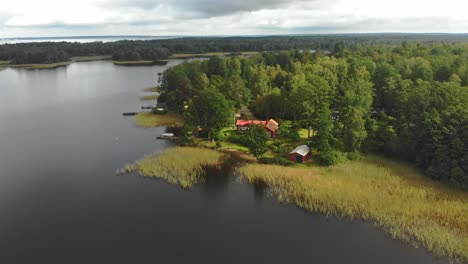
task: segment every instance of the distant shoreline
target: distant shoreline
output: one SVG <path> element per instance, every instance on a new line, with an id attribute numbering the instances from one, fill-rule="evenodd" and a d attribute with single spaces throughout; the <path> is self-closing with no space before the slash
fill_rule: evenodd
<path id="1" fill-rule="evenodd" d="M 209 53 L 189 54 L 175 54 L 171 56 L 167 59 L 150 61 L 152 60 L 121 61 L 113 60 L 111 55 L 97 56 L 81 56 L 73 57 L 68 61 L 59 62 L 53 63 L 43 63 L 21 64 L 11 64 L 7 61 L 0 61 L 0 69 L 7 67 L 17 69 L 26 69 L 30 70 L 39 69 L 54 69 L 67 66 L 75 62 L 107 61 L 119 66 L 144 66 L 165 65 L 169 62 L 173 60 L 178 60 L 200 58 L 208 58 L 216 56 L 224 57 L 235 56 L 250 56 L 259 53 L 257 52 L 243 52 L 239 53 L 225 52 L 213 52 Z"/>

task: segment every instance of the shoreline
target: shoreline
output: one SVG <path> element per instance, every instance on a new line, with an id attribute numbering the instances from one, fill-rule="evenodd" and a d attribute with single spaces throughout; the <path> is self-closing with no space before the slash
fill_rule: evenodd
<path id="1" fill-rule="evenodd" d="M 309 212 L 341 217 L 346 220 L 359 219 L 366 221 L 389 234 L 394 239 L 409 244 L 422 247 L 435 256 L 447 257 L 456 263 L 468 260 L 468 251 L 464 246 L 468 241 L 464 230 L 468 227 L 468 219 L 463 216 L 463 210 L 468 210 L 468 207 L 463 202 L 468 200 L 468 195 L 461 190 L 440 182 L 435 182 L 423 176 L 421 172 L 407 163 L 372 155 L 363 156 L 360 160 L 348 161 L 339 165 L 325 167 L 314 164 L 295 164 L 291 166 L 284 166 L 262 163 L 247 151 L 230 146 L 222 141 L 220 147 L 216 147 L 215 143 L 201 139 L 191 143 L 185 143 L 179 140 L 169 150 L 191 148 L 225 154 L 230 161 L 237 161 L 232 170 L 236 176 L 250 184 L 263 186 L 269 188 L 280 203 L 284 202 L 293 204 Z M 164 158 L 165 152 L 155 155 L 146 156 L 143 163 L 153 164 L 152 159 L 159 159 L 160 154 Z M 148 175 L 141 173 L 139 175 L 166 179 L 156 174 Z M 193 185 L 183 184 L 182 188 L 187 189 Z M 202 173 L 196 177 L 203 178 L 207 176 Z M 178 167 L 171 167 L 177 174 Z M 218 166 L 226 162 L 220 160 Z M 134 167 L 133 171 L 139 172 Z M 198 184 L 199 180 L 192 183 Z"/>
<path id="2" fill-rule="evenodd" d="M 173 60 L 187 59 L 204 58 L 209 58 L 218 56 L 222 57 L 241 56 L 250 56 L 260 53 L 258 52 L 242 52 L 238 53 L 230 52 L 213 52 L 209 53 L 189 54 L 174 54 L 170 56 L 166 59 L 154 60 L 146 60 L 124 61 L 120 61 L 112 60 L 112 55 L 88 56 L 80 56 L 72 57 L 69 61 L 65 61 L 52 63 L 38 63 L 16 64 L 12 64 L 8 61 L 0 61 L 0 69 L 9 67 L 15 69 L 32 69 L 30 70 L 39 69 L 54 69 L 67 66 L 75 62 L 107 61 L 111 62 L 115 65 L 122 66 L 153 66 L 158 65 L 162 66 L 168 63 Z"/>
<path id="3" fill-rule="evenodd" d="M 345 220 L 361 219 L 384 231 L 394 239 L 418 247 L 423 247 L 431 254 L 437 257 L 446 257 L 455 263 L 468 261 L 468 251 L 464 246 L 468 241 L 465 235 L 465 226 L 468 222 L 463 216 L 467 194 L 462 191 L 430 180 L 422 176 L 420 171 L 406 164 L 376 156 L 365 156 L 360 160 L 347 162 L 339 165 L 328 167 L 313 166 L 307 167 L 294 166 L 289 167 L 259 163 L 253 156 L 243 151 L 227 148 L 216 148 L 194 144 L 178 144 L 161 153 L 149 155 L 134 163 L 126 166 L 122 173 L 135 172 L 144 177 L 153 177 L 189 189 L 196 184 L 202 184 L 206 176 L 213 173 L 212 166 L 224 168 L 224 164 L 234 164 L 229 166 L 232 175 L 250 184 L 267 187 L 280 203 L 292 204 L 309 212 L 336 216 Z M 184 173 L 179 172 L 179 167 L 171 162 L 155 165 L 159 159 L 168 160 L 165 153 L 170 151 L 172 157 L 180 156 L 179 151 L 193 150 L 189 159 L 202 159 L 193 168 L 184 163 L 184 170 L 200 172 L 195 176 L 191 174 L 190 179 L 184 179 Z M 214 155 L 214 153 L 224 153 L 223 159 L 206 161 L 211 166 L 205 171 L 203 155 Z M 156 166 L 159 171 L 172 171 L 167 175 L 159 175 L 156 169 L 149 169 L 150 166 Z M 178 175 L 176 180 L 172 179 L 172 173 Z"/>

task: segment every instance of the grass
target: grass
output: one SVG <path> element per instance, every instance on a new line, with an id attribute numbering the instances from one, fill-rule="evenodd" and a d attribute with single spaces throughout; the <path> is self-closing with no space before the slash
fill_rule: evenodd
<path id="1" fill-rule="evenodd" d="M 104 60 L 108 60 L 112 59 L 112 56 L 110 55 L 105 55 L 101 56 L 80 56 L 72 57 L 71 60 L 75 62 L 82 62 L 95 61 Z"/>
<path id="2" fill-rule="evenodd" d="M 0 71 L 5 70 L 3 69 L 7 69 L 6 68 L 10 62 L 8 61 L 4 61 L 0 60 Z"/>
<path id="3" fill-rule="evenodd" d="M 301 139 L 308 139 L 308 129 L 304 128 L 301 128 L 298 132 Z M 311 129 L 311 137 L 313 132 Z"/>
<path id="4" fill-rule="evenodd" d="M 159 91 L 159 87 L 148 87 L 144 89 L 144 92 L 149 92 L 158 93 Z"/>
<path id="5" fill-rule="evenodd" d="M 221 144 L 221 147 L 224 148 L 228 148 L 241 151 L 244 152 L 249 152 L 249 148 L 236 143 L 232 143 L 227 141 L 223 141 Z"/>
<path id="6" fill-rule="evenodd" d="M 113 61 L 112 60 L 113 64 L 123 66 L 140 66 L 153 65 L 157 63 L 155 61 L 147 60 L 141 60 L 139 61 Z"/>
<path id="7" fill-rule="evenodd" d="M 103 60 L 107 60 L 111 59 L 111 56 L 76 56 L 78 57 L 73 57 L 68 61 L 59 62 L 53 63 L 48 63 L 26 64 L 9 64 L 9 61 L 0 61 L 0 67 L 5 66 L 9 66 L 14 68 L 31 69 L 55 69 L 55 68 L 67 66 L 74 62 L 83 62 L 92 61 Z"/>
<path id="8" fill-rule="evenodd" d="M 278 197 L 282 201 L 292 202 L 305 209 L 326 214 L 331 214 L 349 218 L 358 218 L 371 221 L 386 230 L 394 237 L 414 244 L 423 246 L 437 255 L 446 256 L 457 260 L 468 261 L 468 193 L 453 189 L 426 178 L 418 171 L 404 164 L 376 157 L 367 157 L 362 160 L 349 162 L 337 166 L 326 168 L 315 167 L 309 168 L 293 168 L 271 165 L 250 164 L 239 169 L 240 174 L 251 183 L 266 183 Z"/>
<path id="9" fill-rule="evenodd" d="M 220 168 L 223 160 L 226 156 L 222 153 L 215 150 L 186 147 L 175 147 L 167 150 L 160 154 L 155 154 L 147 156 L 133 164 L 126 165 L 120 172 L 125 173 L 135 171 L 144 176 L 162 179 L 172 184 L 177 184 L 184 188 L 189 188 L 198 182 L 206 173 L 206 169 L 211 168 Z"/>
<path id="10" fill-rule="evenodd" d="M 70 64 L 74 62 L 72 61 L 68 61 L 64 62 L 51 63 L 43 64 L 14 64 L 8 66 L 15 68 L 30 69 L 54 69 L 60 67 L 68 66 Z"/>
<path id="11" fill-rule="evenodd" d="M 182 127 L 184 122 L 182 116 L 179 115 L 174 113 L 160 114 L 154 114 L 150 112 L 142 112 L 144 113 L 139 113 L 135 118 L 136 125 L 140 127 L 150 128 L 162 126 L 177 127 Z"/>
<path id="12" fill-rule="evenodd" d="M 149 100 L 155 100 L 159 98 L 159 95 L 146 95 L 141 97 L 140 96 L 140 100 L 144 100 L 142 101 Z"/>

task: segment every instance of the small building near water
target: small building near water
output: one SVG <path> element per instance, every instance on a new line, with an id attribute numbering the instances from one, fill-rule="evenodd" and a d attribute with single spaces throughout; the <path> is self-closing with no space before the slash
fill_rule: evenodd
<path id="1" fill-rule="evenodd" d="M 311 155 L 311 149 L 306 145 L 303 145 L 296 147 L 294 150 L 289 153 L 289 160 L 300 163 L 306 162 L 310 157 Z"/>

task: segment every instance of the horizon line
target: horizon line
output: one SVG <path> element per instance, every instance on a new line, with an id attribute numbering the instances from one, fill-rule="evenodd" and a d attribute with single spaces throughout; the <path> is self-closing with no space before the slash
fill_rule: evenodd
<path id="1" fill-rule="evenodd" d="M 452 32 L 356 32 L 352 33 L 299 33 L 290 34 L 286 33 L 282 34 L 281 33 L 277 34 L 224 34 L 202 35 L 189 35 L 191 34 L 184 35 L 180 34 L 172 35 L 106 35 L 80 35 L 58 36 L 45 36 L 23 37 L 0 37 L 0 40 L 28 39 L 56 39 L 65 38 L 63 39 L 72 38 L 110 38 L 123 37 L 146 38 L 150 38 L 152 37 L 157 38 L 170 37 L 174 38 L 193 37 L 199 38 L 216 37 L 262 37 L 289 36 L 328 36 L 351 35 L 468 35 L 468 32 L 460 32 L 456 33 Z"/>

